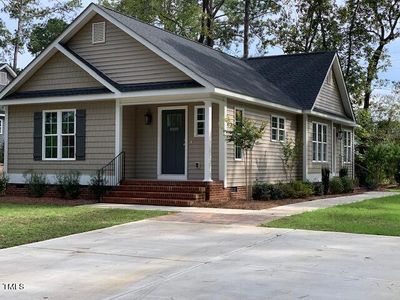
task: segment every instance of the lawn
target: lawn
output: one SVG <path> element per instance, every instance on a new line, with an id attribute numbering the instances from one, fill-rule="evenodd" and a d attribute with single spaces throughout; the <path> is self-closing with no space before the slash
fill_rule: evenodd
<path id="1" fill-rule="evenodd" d="M 342 205 L 330 208 L 322 209 L 276 220 L 262 225 L 268 227 L 288 228 L 299 229 L 329 231 L 383 235 L 394 236 L 400 236 L 400 195 L 373 199 L 351 204 Z"/>
<path id="2" fill-rule="evenodd" d="M 144 219 L 167 214 L 166 212 L 158 211 L 140 211 L 120 209 L 107 209 L 93 208 L 82 206 L 77 206 L 73 207 L 69 206 L 39 205 L 5 204 L 0 204 L 0 249 L 49 239 L 93 230 Z"/>

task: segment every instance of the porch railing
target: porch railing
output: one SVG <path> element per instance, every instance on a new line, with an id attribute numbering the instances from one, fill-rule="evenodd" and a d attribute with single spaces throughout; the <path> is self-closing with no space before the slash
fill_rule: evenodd
<path id="1" fill-rule="evenodd" d="M 99 170 L 100 174 L 103 176 L 104 184 L 109 187 L 115 187 L 119 185 L 124 179 L 125 181 L 125 152 L 123 151 L 120 153 L 111 161 L 105 166 Z"/>

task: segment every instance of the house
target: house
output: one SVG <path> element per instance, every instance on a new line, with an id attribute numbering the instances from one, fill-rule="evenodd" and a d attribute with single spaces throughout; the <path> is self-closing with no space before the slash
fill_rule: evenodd
<path id="1" fill-rule="evenodd" d="M 331 52 L 260 57 L 243 60 L 231 56 L 95 4 L 91 4 L 70 26 L 9 85 L 0 94 L 1 103 L 6 107 L 7 117 L 5 167 L 12 183 L 24 183 L 23 173 L 30 169 L 46 173 L 49 181 L 53 181 L 57 173 L 70 170 L 80 170 L 82 184 L 87 184 L 91 176 L 102 167 L 116 186 L 122 177 L 137 187 L 131 189 L 142 193 L 130 194 L 130 198 L 163 198 L 156 191 L 167 194 L 165 186 L 175 186 L 173 197 L 185 197 L 177 194 L 180 186 L 203 187 L 199 191 L 208 199 L 239 196 L 245 191 L 243 151 L 225 140 L 226 118 L 249 118 L 269 123 L 267 133 L 254 149 L 252 177 L 257 180 L 276 182 L 285 180 L 281 157 L 281 142 L 290 139 L 301 142 L 302 152 L 295 178 L 302 180 L 320 181 L 322 167 L 329 167 L 334 175 L 345 165 L 353 175 L 353 130 L 356 124 L 337 55 Z"/>
<path id="2" fill-rule="evenodd" d="M 14 71 L 9 65 L 4 63 L 0 63 L 0 93 L 17 75 Z M 4 126 L 5 116 L 4 110 L 0 109 L 0 151 L 2 151 L 4 142 L 3 134 L 4 130 Z"/>

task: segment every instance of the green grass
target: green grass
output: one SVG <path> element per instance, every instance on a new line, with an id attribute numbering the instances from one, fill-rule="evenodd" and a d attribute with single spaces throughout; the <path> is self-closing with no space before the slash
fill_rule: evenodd
<path id="1" fill-rule="evenodd" d="M 323 209 L 283 218 L 262 225 L 268 227 L 288 228 L 299 229 L 342 232 L 396 236 L 400 236 L 400 195 L 373 199 L 351 204 L 337 206 L 330 208 Z"/>
<path id="2" fill-rule="evenodd" d="M 69 207 L 64 206 L 44 205 L 0 204 L 0 248 L 5 248 L 49 239 L 93 230 L 144 219 L 167 214 L 167 212 L 157 211 L 139 211 L 124 209 L 107 209 L 93 208 L 82 206 Z"/>

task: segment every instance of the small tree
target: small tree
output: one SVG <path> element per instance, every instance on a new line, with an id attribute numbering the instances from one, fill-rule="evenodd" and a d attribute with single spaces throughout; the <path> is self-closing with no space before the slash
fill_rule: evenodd
<path id="1" fill-rule="evenodd" d="M 282 153 L 281 158 L 286 178 L 286 180 L 292 182 L 293 180 L 293 171 L 296 165 L 296 162 L 300 154 L 300 150 L 299 143 L 295 142 L 291 139 L 287 139 L 285 142 L 281 142 L 282 149 L 281 147 L 281 149 Z"/>
<path id="2" fill-rule="evenodd" d="M 249 168 L 251 171 L 252 163 L 252 152 L 255 145 L 263 136 L 265 132 L 266 127 L 266 123 L 264 121 L 258 126 L 255 121 L 247 118 L 243 118 L 240 120 L 232 120 L 228 118 L 226 121 L 227 123 L 228 130 L 225 131 L 226 138 L 228 142 L 232 142 L 239 147 L 244 151 L 245 173 L 246 197 L 248 201 L 251 197 L 251 184 L 249 184 Z"/>

